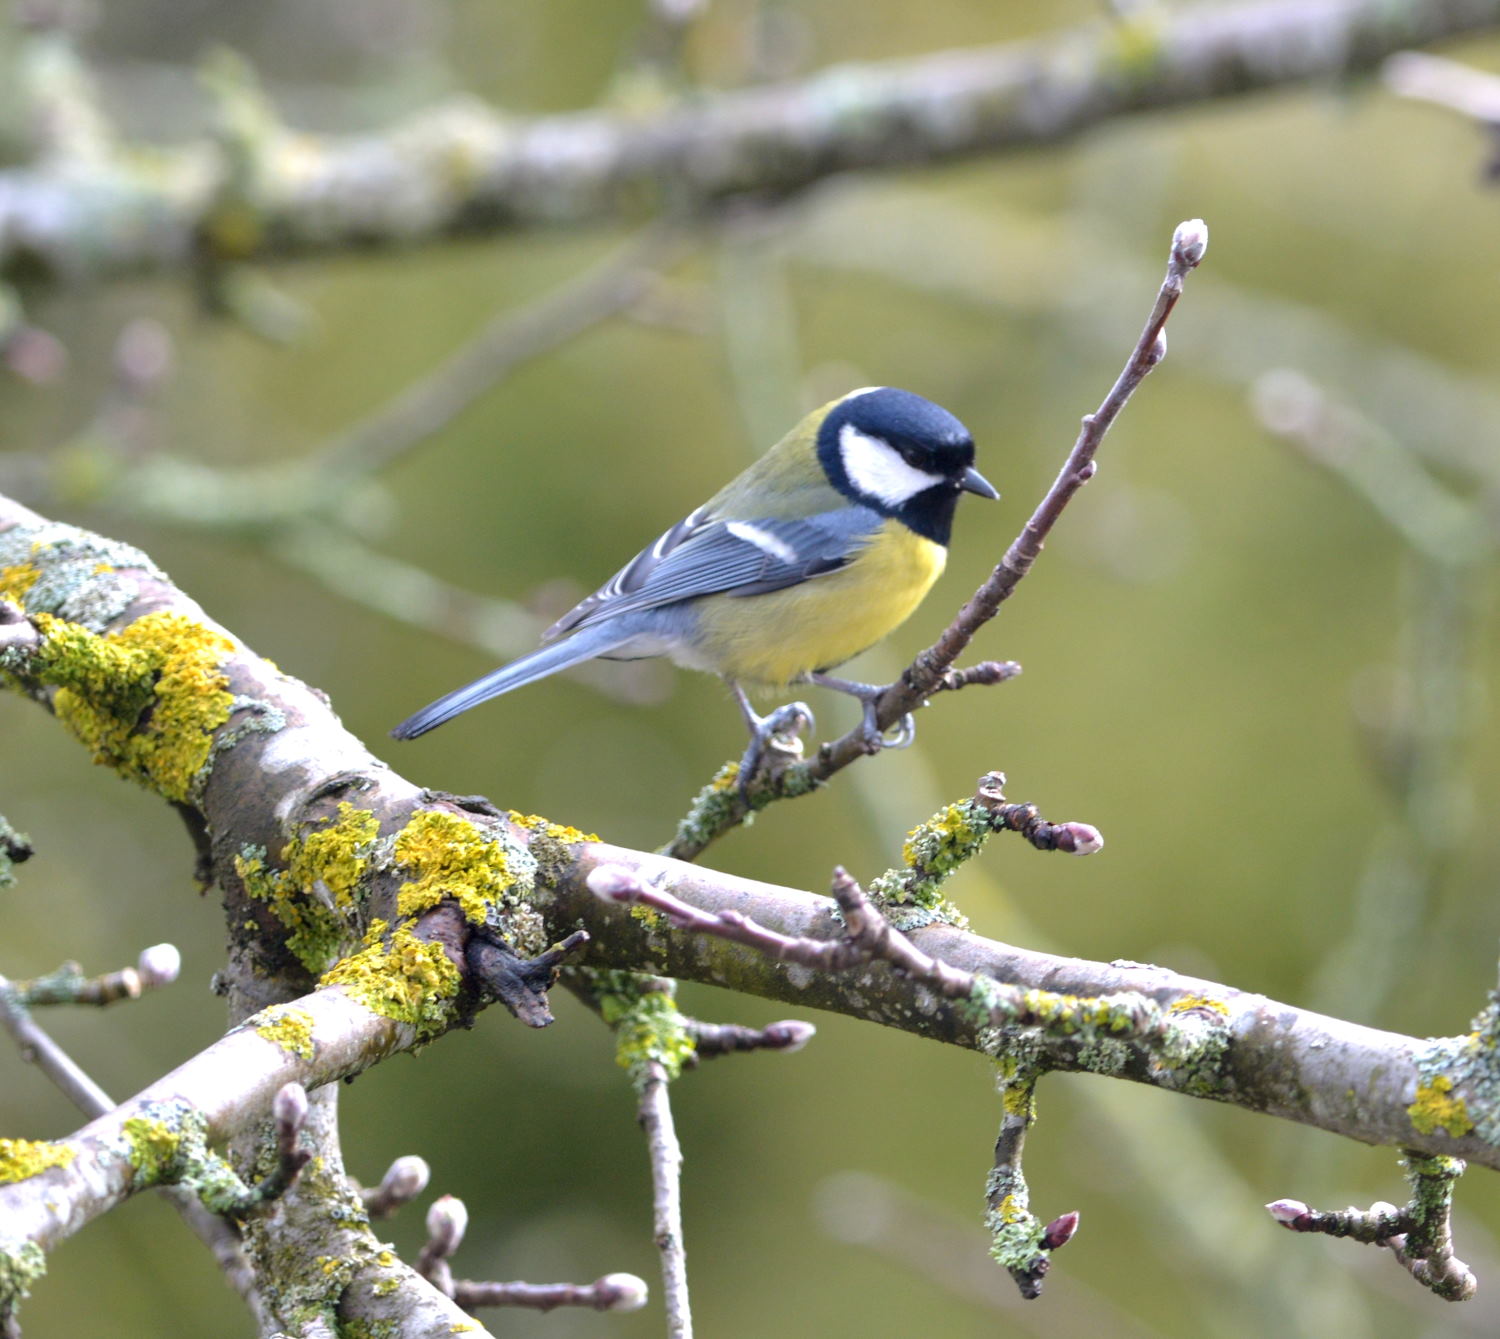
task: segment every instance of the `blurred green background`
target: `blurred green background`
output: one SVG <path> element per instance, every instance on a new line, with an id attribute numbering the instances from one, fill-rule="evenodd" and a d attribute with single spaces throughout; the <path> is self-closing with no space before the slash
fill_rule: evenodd
<path id="1" fill-rule="evenodd" d="M 912 624 L 854 671 L 887 676 L 927 643 L 1005 548 L 1114 376 L 1150 305 L 1175 223 L 1202 215 L 1212 246 L 1169 330 L 1171 354 L 1131 404 L 1037 569 L 976 649 L 1026 666 L 1020 681 L 940 702 L 923 716 L 917 748 L 856 767 L 822 796 L 775 809 L 707 854 L 709 865 L 818 890 L 837 861 L 868 878 L 892 862 L 905 830 L 993 767 L 1048 816 L 1099 825 L 1108 847 L 1080 862 L 999 840 L 952 887 L 980 933 L 1087 958 L 1146 960 L 1407 1034 L 1462 1032 L 1496 978 L 1495 759 L 1493 561 L 1421 555 L 1339 472 L 1366 468 L 1400 522 L 1422 501 L 1419 470 L 1485 528 L 1500 471 L 1500 199 L 1480 181 L 1481 138 L 1455 118 L 1394 98 L 1372 79 L 1133 118 L 1046 153 L 835 183 L 709 243 L 671 273 L 650 319 L 614 320 L 514 374 L 387 473 L 358 509 L 370 548 L 474 592 L 555 607 L 560 580 L 591 587 L 745 464 L 806 407 L 859 384 L 899 384 L 937 399 L 969 423 L 1003 503 L 963 508 L 947 577 Z M 1451 1335 L 1500 1329 L 1500 1203 L 1484 1170 L 1459 1187 L 1458 1250 L 1481 1274 L 1479 1300 L 1449 1308 L 1373 1250 L 1277 1232 L 1260 1204 L 1286 1194 L 1326 1207 L 1404 1197 L 1393 1153 L 1187 1099 L 1071 1076 L 1046 1080 L 1027 1166 L 1038 1213 L 1083 1213 L 1038 1302 L 1023 1306 L 985 1255 L 981 1196 L 1000 1110 L 984 1060 L 839 1018 L 802 1054 L 712 1064 L 676 1087 L 695 1311 L 703 1335 Z M 520 307 L 609 253 L 628 234 L 589 230 L 285 264 L 267 275 L 307 316 L 304 337 L 288 348 L 200 312 L 185 278 L 28 292 L 28 317 L 62 342 L 67 367 L 50 380 L 0 379 L 0 441 L 16 461 L 60 451 L 88 461 L 123 329 L 146 318 L 171 333 L 175 365 L 145 410 L 145 446 L 225 468 L 301 458 L 434 366 L 498 312 Z M 652 700 L 624 703 L 572 678 L 550 679 L 411 746 L 385 740 L 390 724 L 493 663 L 492 654 L 420 631 L 323 586 L 266 541 L 153 522 L 77 489 L 36 506 L 143 546 L 212 614 L 285 669 L 326 690 L 346 724 L 410 777 L 651 847 L 666 839 L 694 789 L 742 743 L 737 713 L 715 680 L 667 672 L 632 683 Z M 630 1269 L 656 1284 L 644 1149 L 608 1035 L 567 998 L 554 1029 L 533 1034 L 492 1010 L 475 1029 L 365 1075 L 343 1095 L 349 1169 L 372 1183 L 396 1154 L 419 1152 L 472 1213 L 460 1276 L 548 1281 Z M 370 128 L 461 88 L 523 113 L 587 106 L 616 95 L 644 20 L 638 0 L 137 2 L 105 9 L 83 45 L 114 115 L 141 136 L 182 137 L 207 114 L 191 66 L 219 44 L 246 55 L 292 120 L 312 128 Z M 14 698 L 0 702 L 0 808 L 38 847 L 0 907 L 5 974 L 29 977 L 70 957 L 103 971 L 168 938 L 184 950 L 183 981 L 130 1007 L 42 1020 L 120 1098 L 217 1037 L 223 1018 L 207 984 L 223 958 L 218 907 L 192 890 L 190 846 L 167 806 L 92 766 L 47 715 Z M 144 1198 L 94 1224 L 60 1249 L 23 1317 L 31 1338 L 251 1333 L 238 1305 L 166 1205 Z M 757 24 L 783 72 L 999 40 L 1099 18 L 1095 5 L 715 0 L 687 40 L 686 69 L 709 85 L 742 81 Z M 1333 472 L 1265 429 L 1250 392 L 1287 367 L 1370 420 L 1321 435 Z M 39 1075 L 0 1047 L 0 1130 L 56 1137 L 79 1122 Z M 521 1336 L 659 1335 L 656 1303 L 636 1316 L 487 1314 L 495 1331 Z M 688 986 L 688 1009 L 708 1018 L 764 1023 L 787 1010 Z M 1451 54 L 1500 67 L 1500 42 L 1466 43 Z M 1275 405 L 1305 408 L 1314 393 L 1281 377 Z M 816 699 L 825 726 L 851 723 L 848 704 Z M 390 1230 L 413 1253 L 420 1211 Z"/>

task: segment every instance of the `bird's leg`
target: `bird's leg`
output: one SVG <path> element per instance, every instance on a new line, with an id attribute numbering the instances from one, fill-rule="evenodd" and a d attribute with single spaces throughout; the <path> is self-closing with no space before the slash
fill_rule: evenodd
<path id="1" fill-rule="evenodd" d="M 906 748 L 915 740 L 914 717 L 909 712 L 896 724 L 894 736 L 890 738 L 879 728 L 876 717 L 876 703 L 885 690 L 884 686 L 846 680 L 818 672 L 807 675 L 810 681 L 820 686 L 851 695 L 859 699 L 863 707 L 862 742 L 867 752 L 875 753 L 884 748 Z"/>
<path id="2" fill-rule="evenodd" d="M 807 704 L 799 701 L 782 705 L 763 717 L 756 713 L 740 685 L 731 680 L 729 686 L 740 708 L 750 734 L 750 740 L 740 763 L 738 773 L 738 788 L 741 798 L 748 801 L 748 787 L 761 768 L 767 751 L 778 737 L 794 739 L 804 731 L 811 732 L 816 729 L 813 713 Z"/>

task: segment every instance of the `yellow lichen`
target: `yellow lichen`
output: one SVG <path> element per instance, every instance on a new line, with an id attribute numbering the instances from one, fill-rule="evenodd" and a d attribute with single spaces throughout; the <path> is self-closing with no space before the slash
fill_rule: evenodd
<path id="1" fill-rule="evenodd" d="M 456 900 L 470 924 L 484 925 L 489 911 L 515 883 L 504 847 L 467 819 L 447 811 L 427 810 L 417 813 L 396 836 L 393 852 L 394 863 L 416 875 L 398 890 L 397 912 L 404 917 L 432 908 L 445 897 Z"/>
<path id="2" fill-rule="evenodd" d="M 1001 1221 L 1007 1224 L 1024 1222 L 1030 1217 L 1028 1205 L 1014 1193 L 1005 1195 L 995 1211 Z"/>
<path id="3" fill-rule="evenodd" d="M 1453 1082 L 1447 1075 L 1438 1075 L 1418 1086 L 1414 1102 L 1406 1109 L 1414 1130 L 1422 1134 L 1432 1134 L 1440 1128 L 1454 1138 L 1470 1133 L 1475 1127 L 1467 1112 L 1466 1103 L 1462 1097 L 1452 1095 Z"/>
<path id="4" fill-rule="evenodd" d="M 597 842 L 601 839 L 596 834 L 586 833 L 574 827 L 558 824 L 540 815 L 524 815 L 516 811 L 510 811 L 508 815 L 512 822 L 539 833 L 552 840 L 572 845 L 589 842 Z"/>
<path id="5" fill-rule="evenodd" d="M 264 1021 L 250 1020 L 257 1034 L 295 1056 L 308 1060 L 314 1057 L 313 1016 L 309 1011 L 285 1006 L 269 1008 L 255 1017 Z"/>
<path id="6" fill-rule="evenodd" d="M 76 1149 L 64 1144 L 15 1138 L 0 1138 L 0 1184 L 24 1180 L 52 1167 L 65 1167 L 71 1164 L 76 1155 Z"/>
<path id="7" fill-rule="evenodd" d="M 667 929 L 668 921 L 664 914 L 652 908 L 639 904 L 631 905 L 628 913 L 631 918 L 639 922 L 650 932 L 659 932 Z"/>
<path id="8" fill-rule="evenodd" d="M 8 566 L 0 567 L 0 598 L 4 598 L 24 604 L 25 597 L 40 576 L 40 571 L 34 563 L 27 562 Z"/>
<path id="9" fill-rule="evenodd" d="M 129 1147 L 129 1160 L 136 1173 L 135 1182 L 138 1187 L 159 1184 L 163 1182 L 176 1159 L 180 1144 L 180 1135 L 162 1120 L 146 1117 L 133 1117 L 124 1122 L 123 1131 Z"/>
<path id="10" fill-rule="evenodd" d="M 439 944 L 416 940 L 409 925 L 401 925 L 390 931 L 384 920 L 373 921 L 360 951 L 336 963 L 320 980 L 321 986 L 343 986 L 351 997 L 379 1015 L 416 1027 L 421 1035 L 433 1034 L 449 1023 L 462 982 L 460 973 Z"/>
<path id="11" fill-rule="evenodd" d="M 1173 1002 L 1168 1009 L 1168 1013 L 1182 1013 L 1196 1010 L 1213 1012 L 1226 1019 L 1232 1011 L 1225 1002 L 1201 995 L 1187 995 Z"/>
<path id="12" fill-rule="evenodd" d="M 352 942 L 358 894 L 378 838 L 378 818 L 371 812 L 341 801 L 336 816 L 323 827 L 309 827 L 284 846 L 280 854 L 283 870 L 269 868 L 262 849 L 248 848 L 235 858 L 235 869 L 250 897 L 268 904 L 277 921 L 288 931 L 287 947 L 310 972 L 324 971 Z"/>
<path id="13" fill-rule="evenodd" d="M 91 750 L 96 762 L 107 764 L 174 801 L 188 802 L 194 781 L 211 758 L 213 732 L 229 718 L 234 699 L 221 665 L 237 649 L 229 639 L 178 612 L 163 611 L 143 616 L 117 632 L 100 636 L 79 625 L 40 612 L 33 617 L 44 640 L 28 662 L 28 676 L 38 683 L 55 686 L 54 711 L 75 736 Z"/>

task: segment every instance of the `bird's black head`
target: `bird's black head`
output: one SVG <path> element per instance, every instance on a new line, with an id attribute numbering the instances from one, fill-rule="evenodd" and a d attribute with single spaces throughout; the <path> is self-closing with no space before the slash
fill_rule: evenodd
<path id="1" fill-rule="evenodd" d="M 999 495 L 974 468 L 975 450 L 970 432 L 949 411 L 911 392 L 887 387 L 855 391 L 831 407 L 818 430 L 817 454 L 829 479 L 840 492 L 858 504 L 900 520 L 920 535 L 946 546 L 959 493 L 967 491 L 993 499 Z"/>

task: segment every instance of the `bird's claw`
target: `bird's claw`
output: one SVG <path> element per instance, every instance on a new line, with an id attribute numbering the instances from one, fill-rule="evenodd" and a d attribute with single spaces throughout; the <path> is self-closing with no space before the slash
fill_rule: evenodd
<path id="1" fill-rule="evenodd" d="M 815 718 L 811 709 L 805 702 L 797 701 L 780 706 L 763 717 L 755 717 L 751 726 L 750 740 L 738 768 L 738 794 L 748 804 L 750 785 L 762 769 L 767 753 L 773 749 L 793 755 L 801 754 L 800 735 L 816 731 Z"/>
<path id="2" fill-rule="evenodd" d="M 881 729 L 876 718 L 876 696 L 865 698 L 865 711 L 861 729 L 861 744 L 867 754 L 874 754 L 886 749 L 905 749 L 913 743 L 916 734 L 914 716 L 910 713 L 905 714 L 893 728 L 893 735 Z"/>

